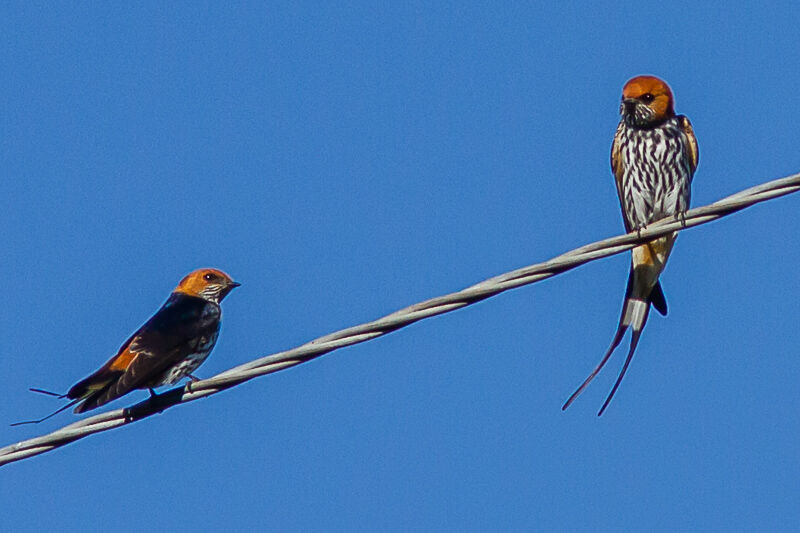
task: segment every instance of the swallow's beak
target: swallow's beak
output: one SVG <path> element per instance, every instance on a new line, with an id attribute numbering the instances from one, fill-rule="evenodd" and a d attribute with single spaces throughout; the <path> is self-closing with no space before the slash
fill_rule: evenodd
<path id="1" fill-rule="evenodd" d="M 636 107 L 638 103 L 639 102 L 635 99 L 631 98 L 626 98 L 622 100 L 622 104 L 626 109 L 627 111 L 632 112 Z"/>
<path id="2" fill-rule="evenodd" d="M 241 283 L 233 281 L 230 283 L 229 283 L 228 287 L 231 289 L 241 286 Z"/>

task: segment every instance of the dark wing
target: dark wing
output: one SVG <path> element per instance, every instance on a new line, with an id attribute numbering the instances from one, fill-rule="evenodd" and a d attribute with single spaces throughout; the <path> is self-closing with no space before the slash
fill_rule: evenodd
<path id="1" fill-rule="evenodd" d="M 693 175 L 698 165 L 699 159 L 699 150 L 697 140 L 690 121 L 687 116 L 680 115 L 680 126 L 688 141 L 688 152 L 691 169 L 691 174 Z"/>
<path id="2" fill-rule="evenodd" d="M 621 146 L 622 142 L 622 133 L 624 126 L 624 122 L 620 121 L 613 140 L 611 154 L 611 166 L 615 179 L 616 186 L 626 232 L 630 232 L 632 227 L 626 214 L 622 181 L 625 169 L 625 163 Z"/>
<path id="3" fill-rule="evenodd" d="M 85 398 L 74 412 L 79 413 L 93 409 L 122 396 L 135 389 L 147 387 L 149 383 L 159 378 L 170 368 L 195 351 L 199 337 L 217 331 L 219 324 L 219 307 L 200 298 L 179 294 L 172 294 L 163 307 L 123 345 L 117 354 L 95 373 L 77 384 L 68 393 L 68 398 Z"/>

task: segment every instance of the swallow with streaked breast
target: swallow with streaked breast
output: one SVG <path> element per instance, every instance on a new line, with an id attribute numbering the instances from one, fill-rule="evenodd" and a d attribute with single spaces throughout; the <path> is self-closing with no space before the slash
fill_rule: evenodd
<path id="1" fill-rule="evenodd" d="M 612 145 L 611 161 L 626 232 L 639 231 L 651 223 L 669 216 L 683 218 L 690 206 L 691 184 L 699 159 L 698 143 L 689 118 L 675 113 L 673 93 L 665 81 L 654 76 L 638 76 L 629 80 L 623 88 L 620 109 L 621 116 Z M 678 234 L 673 233 L 632 248 L 632 261 L 623 308 L 616 333 L 609 348 L 597 366 L 578 389 L 568 399 L 562 409 L 566 409 L 588 385 L 603 367 L 628 330 L 633 330 L 627 356 L 617 379 L 598 414 L 602 415 L 618 388 L 628 368 L 647 320 L 651 306 L 663 315 L 667 315 L 667 303 L 659 280 Z"/>
<path id="2" fill-rule="evenodd" d="M 40 420 L 21 422 L 12 425 L 41 422 L 76 404 L 74 412 L 78 414 L 94 409 L 123 396 L 136 389 L 147 389 L 155 396 L 154 388 L 175 383 L 186 376 L 193 381 L 197 379 L 192 374 L 206 359 L 214 347 L 219 334 L 221 322 L 221 310 L 220 303 L 230 291 L 240 285 L 223 272 L 216 269 L 199 269 L 189 274 L 180 282 L 160 309 L 124 343 L 117 353 L 98 370 L 76 384 L 64 395 L 57 395 L 71 400 L 66 406 Z M 37 392 L 55 395 L 39 389 L 31 389 Z"/>

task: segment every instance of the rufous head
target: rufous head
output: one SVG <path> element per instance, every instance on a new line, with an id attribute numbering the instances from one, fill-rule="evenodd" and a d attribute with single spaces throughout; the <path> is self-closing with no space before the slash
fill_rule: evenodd
<path id="1" fill-rule="evenodd" d="M 212 302 L 218 303 L 233 289 L 241 285 L 240 283 L 234 281 L 225 273 L 217 269 L 206 268 L 196 270 L 184 277 L 173 292 L 185 294 L 191 296 L 199 297 Z"/>
<path id="2" fill-rule="evenodd" d="M 646 127 L 655 125 L 675 115 L 673 94 L 666 82 L 654 76 L 643 75 L 632 78 L 623 87 L 620 112 L 627 124 L 634 127 Z"/>

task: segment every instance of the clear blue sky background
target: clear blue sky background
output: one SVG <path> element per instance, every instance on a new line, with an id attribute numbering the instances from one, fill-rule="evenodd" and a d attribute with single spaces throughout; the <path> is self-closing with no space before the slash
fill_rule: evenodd
<path id="1" fill-rule="evenodd" d="M 225 303 L 223 332 L 214 354 L 197 373 L 204 377 L 253 359 L 621 232 L 622 224 L 608 161 L 621 87 L 633 74 L 654 73 L 668 80 L 699 137 L 701 160 L 694 187 L 694 206 L 708 203 L 746 187 L 800 170 L 798 3 L 754 7 L 690 2 L 665 5 L 628 2 L 516 6 L 411 3 L 385 8 L 368 1 L 334 8 L 294 2 L 220 7 L 216 2 L 171 5 L 5 4 L 0 10 L 0 201 L 3 295 L 0 322 L 0 445 L 35 436 L 77 419 L 67 412 L 39 426 L 11 428 L 4 424 L 45 414 L 61 403 L 25 391 L 31 385 L 62 391 L 97 368 L 159 306 L 183 274 L 202 265 L 222 268 L 244 284 Z M 616 256 L 223 393 L 1 469 L 2 523 L 5 530 L 101 529 L 273 530 L 782 530 L 800 522 L 800 369 L 798 196 L 777 200 L 681 235 L 663 279 L 671 315 L 652 316 L 629 374 L 604 418 L 595 416 L 622 363 L 622 352 L 566 414 L 560 405 L 597 362 L 614 333 L 628 270 L 628 256 Z M 147 396 L 138 391 L 109 407 L 127 406 Z"/>

